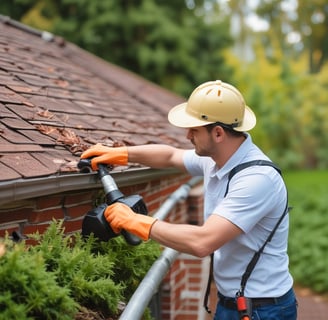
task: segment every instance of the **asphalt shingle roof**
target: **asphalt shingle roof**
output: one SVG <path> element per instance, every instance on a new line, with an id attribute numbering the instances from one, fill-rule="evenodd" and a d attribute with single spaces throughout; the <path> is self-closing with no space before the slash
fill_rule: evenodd
<path id="1" fill-rule="evenodd" d="M 95 56 L 58 37 L 54 37 L 44 40 L 39 32 L 31 32 L 23 26 L 18 26 L 12 20 L 1 17 L 0 24 L 0 181 L 41 177 L 77 171 L 76 164 L 81 152 L 91 145 L 99 142 L 110 146 L 161 143 L 182 147 L 188 147 L 184 131 L 170 125 L 167 120 L 167 112 L 173 106 L 183 101 L 184 99 L 128 71 L 106 62 Z"/>

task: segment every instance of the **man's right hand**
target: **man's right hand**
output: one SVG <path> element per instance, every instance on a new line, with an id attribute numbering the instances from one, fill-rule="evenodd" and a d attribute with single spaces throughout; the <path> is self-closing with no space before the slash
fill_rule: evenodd
<path id="1" fill-rule="evenodd" d="M 107 147 L 100 144 L 96 144 L 81 154 L 81 159 L 86 159 L 91 158 L 91 166 L 94 171 L 98 170 L 98 164 L 119 165 L 127 165 L 128 161 L 128 154 L 127 147 L 117 147 L 115 148 L 111 147 Z"/>

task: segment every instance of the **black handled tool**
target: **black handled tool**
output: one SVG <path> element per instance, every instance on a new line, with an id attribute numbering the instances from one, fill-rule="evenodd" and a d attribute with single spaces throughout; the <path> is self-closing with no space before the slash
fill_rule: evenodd
<path id="1" fill-rule="evenodd" d="M 109 173 L 106 165 L 98 164 L 98 175 L 104 188 L 105 194 L 105 201 L 107 202 L 102 204 L 88 212 L 85 216 L 82 223 L 82 236 L 89 236 L 92 232 L 95 237 L 102 241 L 107 241 L 114 237 L 119 236 L 112 229 L 104 216 L 104 212 L 108 205 L 110 205 L 116 202 L 120 202 L 130 207 L 136 213 L 147 215 L 148 211 L 146 206 L 141 196 L 137 195 L 124 196 L 122 192 L 118 188 L 114 180 Z M 138 245 L 141 243 L 141 239 L 134 235 L 122 229 L 122 234 L 127 242 L 132 245 Z M 89 172 L 91 167 L 91 159 L 81 159 L 78 164 L 78 168 L 83 172 Z"/>

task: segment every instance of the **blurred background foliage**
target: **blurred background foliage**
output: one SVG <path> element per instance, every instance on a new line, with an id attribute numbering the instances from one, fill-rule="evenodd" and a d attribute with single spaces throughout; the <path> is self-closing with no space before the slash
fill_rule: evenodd
<path id="1" fill-rule="evenodd" d="M 232 83 L 244 94 L 247 103 L 257 114 L 258 124 L 252 133 L 255 141 L 283 168 L 298 169 L 328 168 L 328 97 L 326 93 L 328 86 L 327 60 L 328 56 L 328 3 L 324 0 L 270 0 L 266 1 L 248 0 L 188 0 L 182 1 L 160 0 L 1 0 L 0 13 L 33 27 L 51 32 L 109 61 L 132 71 L 187 98 L 193 89 L 202 82 L 218 79 Z"/>

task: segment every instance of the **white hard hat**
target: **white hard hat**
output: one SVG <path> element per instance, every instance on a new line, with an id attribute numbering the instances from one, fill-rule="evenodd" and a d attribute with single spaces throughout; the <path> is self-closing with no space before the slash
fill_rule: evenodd
<path id="1" fill-rule="evenodd" d="M 242 95 L 236 88 L 231 85 L 218 80 L 214 81 L 210 81 L 202 84 L 195 89 L 190 96 L 187 102 L 178 105 L 169 110 L 168 119 L 170 123 L 178 127 L 190 128 L 218 122 L 230 126 L 237 131 L 249 131 L 256 125 L 256 117 L 252 110 L 246 105 Z"/>

